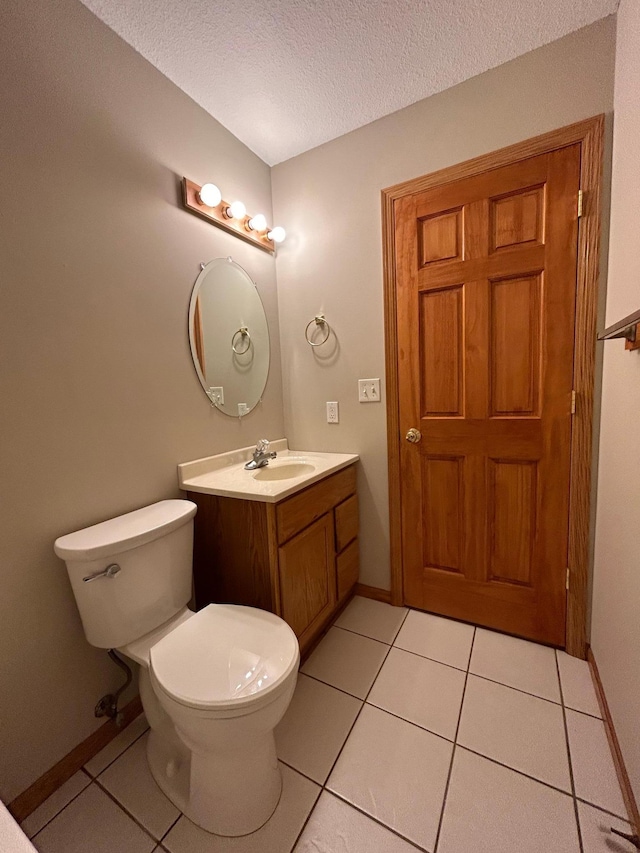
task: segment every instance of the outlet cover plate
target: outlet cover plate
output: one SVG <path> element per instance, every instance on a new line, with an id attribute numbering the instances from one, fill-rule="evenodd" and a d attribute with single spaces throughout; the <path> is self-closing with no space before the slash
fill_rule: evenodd
<path id="1" fill-rule="evenodd" d="M 327 402 L 326 407 L 327 423 L 339 423 L 339 409 L 338 402 L 334 401 L 332 402 Z"/>

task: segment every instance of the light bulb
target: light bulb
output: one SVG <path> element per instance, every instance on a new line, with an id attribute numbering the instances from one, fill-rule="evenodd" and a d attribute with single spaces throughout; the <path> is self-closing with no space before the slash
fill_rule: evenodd
<path id="1" fill-rule="evenodd" d="M 258 214 L 251 218 L 248 223 L 248 226 L 250 230 L 258 232 L 264 232 L 267 228 L 267 224 L 266 217 L 262 214 Z"/>
<path id="2" fill-rule="evenodd" d="M 284 228 L 280 226 L 275 226 L 272 230 L 268 232 L 267 237 L 275 243 L 279 243 L 283 242 L 286 236 L 286 232 Z"/>
<path id="3" fill-rule="evenodd" d="M 227 218 L 242 219 L 246 216 L 246 208 L 244 204 L 240 201 L 235 201 L 230 205 L 229 205 L 226 211 Z"/>
<path id="4" fill-rule="evenodd" d="M 212 208 L 217 207 L 220 203 L 222 198 L 221 193 L 218 187 L 211 183 L 207 183 L 202 186 L 198 194 L 199 199 L 202 204 Z"/>

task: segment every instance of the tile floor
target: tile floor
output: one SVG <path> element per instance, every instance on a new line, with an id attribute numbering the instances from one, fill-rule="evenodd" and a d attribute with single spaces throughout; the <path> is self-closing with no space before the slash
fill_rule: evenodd
<path id="1" fill-rule="evenodd" d="M 610 834 L 610 826 L 630 832 L 587 664 L 548 648 L 445 619 L 355 597 L 302 668 L 293 701 L 275 736 L 284 780 L 283 795 L 274 816 L 264 828 L 246 838 L 222 839 L 207 834 L 179 813 L 155 785 L 145 761 L 146 721 L 140 717 L 27 819 L 22 827 L 42 853 L 309 853 L 511 853 L 628 853 L 632 845 Z"/>

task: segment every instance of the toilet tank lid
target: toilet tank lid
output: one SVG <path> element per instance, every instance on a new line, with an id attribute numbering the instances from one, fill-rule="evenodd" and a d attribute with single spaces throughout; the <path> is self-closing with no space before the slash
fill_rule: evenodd
<path id="1" fill-rule="evenodd" d="M 55 553 L 61 558 L 67 560 L 92 560 L 130 550 L 161 537 L 186 523 L 196 514 L 197 508 L 195 503 L 187 500 L 175 499 L 161 501 L 58 538 L 54 544 Z"/>

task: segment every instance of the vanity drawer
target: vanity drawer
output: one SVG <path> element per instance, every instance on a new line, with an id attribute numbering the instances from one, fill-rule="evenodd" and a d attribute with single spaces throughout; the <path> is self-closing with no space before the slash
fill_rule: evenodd
<path id="1" fill-rule="evenodd" d="M 355 465 L 350 466 L 296 494 L 276 506 L 278 544 L 285 542 L 298 532 L 345 500 L 356 491 L 356 470 Z"/>
<path id="2" fill-rule="evenodd" d="M 336 507 L 335 514 L 336 553 L 340 553 L 351 541 L 357 537 L 359 525 L 358 500 L 357 495 L 354 494 Z"/>
<path id="3" fill-rule="evenodd" d="M 342 553 L 337 556 L 336 560 L 338 595 L 338 600 L 343 599 L 351 590 L 358 580 L 359 574 L 359 548 L 358 541 L 356 538 Z"/>

